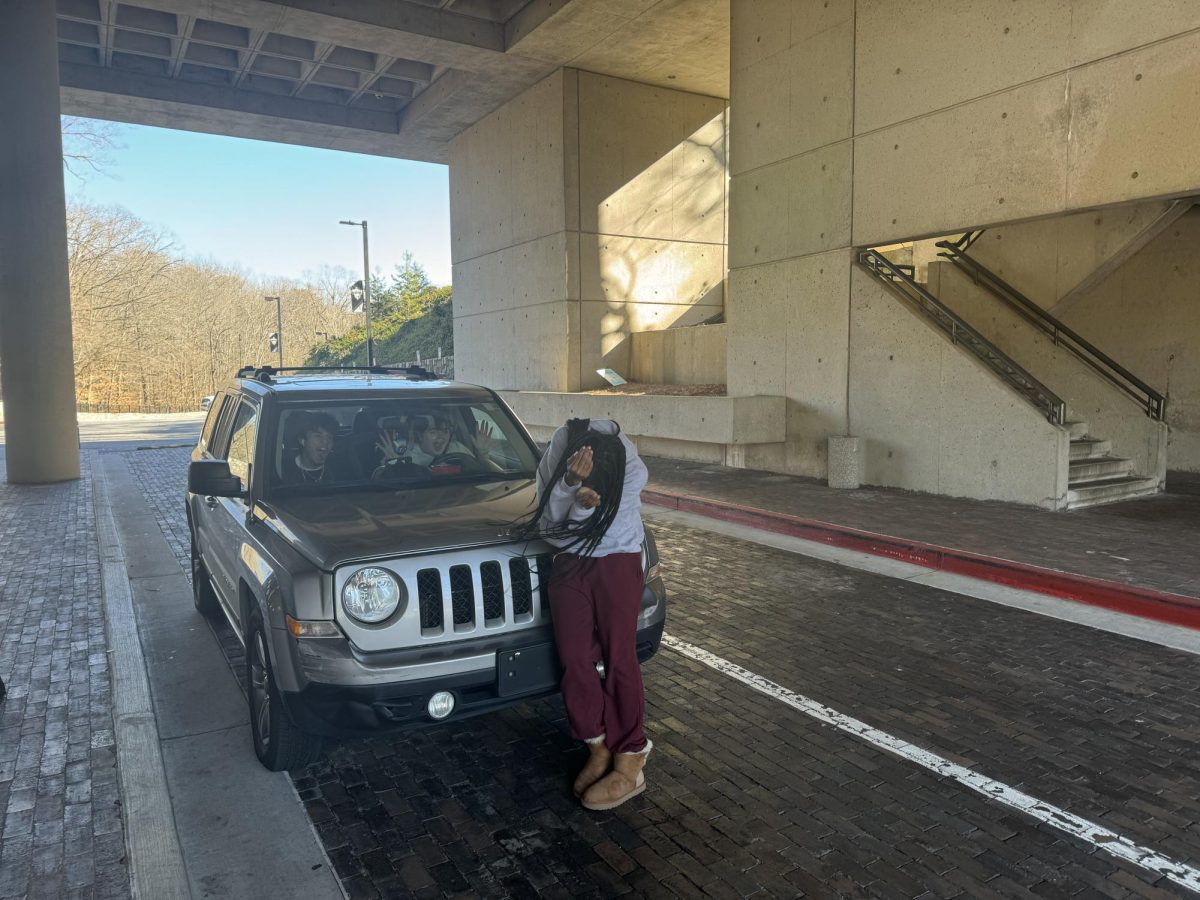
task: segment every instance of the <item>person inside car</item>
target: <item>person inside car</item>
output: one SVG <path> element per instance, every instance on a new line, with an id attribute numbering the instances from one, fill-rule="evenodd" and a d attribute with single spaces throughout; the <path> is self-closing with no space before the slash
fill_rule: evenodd
<path id="1" fill-rule="evenodd" d="M 491 428 L 486 423 L 479 423 L 471 438 L 472 448 L 453 438 L 453 429 L 449 417 L 439 413 L 415 417 L 412 428 L 412 436 L 408 452 L 408 460 L 417 465 L 426 466 L 433 475 L 458 474 L 462 472 L 489 471 L 503 471 L 488 456 L 494 435 Z"/>
<path id="2" fill-rule="evenodd" d="M 285 446 L 281 466 L 282 482 L 289 485 L 324 484 L 348 481 L 357 477 L 350 463 L 335 451 L 335 438 L 338 428 L 336 420 L 327 413 L 306 411 L 295 414 L 292 425 L 296 436 L 296 450 Z"/>

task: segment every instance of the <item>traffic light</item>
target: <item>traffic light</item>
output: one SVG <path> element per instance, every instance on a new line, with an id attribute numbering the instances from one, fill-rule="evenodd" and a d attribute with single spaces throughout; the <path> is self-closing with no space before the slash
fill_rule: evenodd
<path id="1" fill-rule="evenodd" d="M 270 352 L 276 352 L 279 347 L 279 336 L 277 332 L 271 332 L 268 339 L 269 345 Z"/>

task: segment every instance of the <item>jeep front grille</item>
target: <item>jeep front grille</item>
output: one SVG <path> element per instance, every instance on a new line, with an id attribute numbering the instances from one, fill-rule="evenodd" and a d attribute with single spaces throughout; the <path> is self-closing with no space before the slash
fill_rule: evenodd
<path id="1" fill-rule="evenodd" d="M 536 557 L 510 557 L 505 567 L 500 560 L 486 560 L 475 566 L 462 564 L 450 566 L 443 582 L 443 570 L 435 568 L 420 569 L 416 574 L 417 594 L 421 632 L 427 636 L 439 634 L 444 630 L 459 633 L 470 632 L 481 627 L 493 627 L 532 621 L 535 611 L 535 598 L 541 610 L 548 610 L 549 599 L 547 589 L 552 560 L 549 554 Z M 448 584 L 452 622 L 451 629 L 445 629 L 445 601 L 444 583 Z M 512 622 L 507 622 L 506 597 L 511 597 Z M 481 613 L 483 621 L 477 621 Z"/>

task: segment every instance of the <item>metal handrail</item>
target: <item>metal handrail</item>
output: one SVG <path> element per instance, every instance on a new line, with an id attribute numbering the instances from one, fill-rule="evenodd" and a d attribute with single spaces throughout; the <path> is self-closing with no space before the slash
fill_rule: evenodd
<path id="1" fill-rule="evenodd" d="M 951 340 L 967 349 L 1011 387 L 1023 396 L 1054 424 L 1061 425 L 1066 422 L 1066 405 L 1063 400 L 915 281 L 910 273 L 911 267 L 893 263 L 877 251 L 868 249 L 859 253 L 858 262 L 896 295 L 912 304 L 938 327 L 948 334 Z"/>
<path id="2" fill-rule="evenodd" d="M 1083 338 L 1055 317 L 966 253 L 956 242 L 942 241 L 934 245 L 943 248 L 941 255 L 995 296 L 1004 301 L 1031 324 L 1050 337 L 1056 345 L 1063 347 L 1136 402 L 1150 418 L 1162 422 L 1165 418 L 1166 398 Z"/>

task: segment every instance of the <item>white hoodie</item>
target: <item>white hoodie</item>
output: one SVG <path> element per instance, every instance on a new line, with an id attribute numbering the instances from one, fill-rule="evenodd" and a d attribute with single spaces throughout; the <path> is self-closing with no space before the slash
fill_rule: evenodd
<path id="1" fill-rule="evenodd" d="M 648 479 L 648 472 L 633 443 L 620 432 L 616 422 L 609 420 L 591 420 L 589 430 L 608 435 L 618 434 L 625 448 L 626 456 L 625 476 L 622 495 L 617 515 L 591 555 L 596 558 L 619 553 L 640 553 L 644 532 L 640 512 L 641 506 L 640 495 Z M 543 527 L 567 521 L 582 521 L 594 513 L 594 508 L 584 508 L 576 500 L 582 484 L 570 487 L 563 477 L 550 487 L 550 497 L 539 524 Z M 536 477 L 536 485 L 539 504 L 547 488 L 547 482 L 553 473 L 567 445 L 567 427 L 563 425 L 556 430 L 538 466 Z M 547 538 L 548 542 L 560 547 L 570 543 L 570 539 Z"/>

